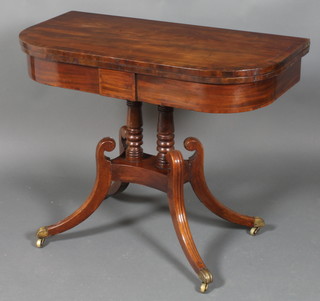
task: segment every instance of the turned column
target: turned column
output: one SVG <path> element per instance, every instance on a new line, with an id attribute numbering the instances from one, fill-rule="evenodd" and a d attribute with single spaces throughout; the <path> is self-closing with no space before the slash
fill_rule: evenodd
<path id="1" fill-rule="evenodd" d="M 141 111 L 142 103 L 138 102 L 127 101 L 127 109 L 128 107 L 127 116 L 127 120 L 126 143 L 126 159 L 131 160 L 140 160 L 143 156 L 143 150 L 141 146 L 143 142 L 142 127 L 143 124 L 142 119 L 142 115 Z"/>
<path id="2" fill-rule="evenodd" d="M 156 166 L 159 168 L 164 169 L 168 168 L 169 165 L 166 159 L 166 155 L 169 151 L 174 150 L 174 130 L 173 111 L 173 107 L 162 106 L 158 106 L 158 115 L 157 138 L 157 150 L 158 152 L 156 160 Z"/>

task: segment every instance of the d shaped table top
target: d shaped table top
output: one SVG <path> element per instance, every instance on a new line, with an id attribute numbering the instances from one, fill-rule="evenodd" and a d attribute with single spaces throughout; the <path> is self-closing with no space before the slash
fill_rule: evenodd
<path id="1" fill-rule="evenodd" d="M 212 113 L 232 113 L 252 110 L 268 105 L 300 80 L 301 59 L 309 50 L 309 39 L 190 25 L 72 11 L 24 30 L 20 35 L 21 48 L 28 54 L 29 70 L 30 75 L 34 80 L 45 84 L 84 91 L 127 100 L 147 102 L 155 104 Z"/>

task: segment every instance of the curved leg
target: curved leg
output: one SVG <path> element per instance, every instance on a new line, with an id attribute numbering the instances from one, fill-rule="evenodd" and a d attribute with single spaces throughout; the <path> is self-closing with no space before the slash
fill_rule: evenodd
<path id="1" fill-rule="evenodd" d="M 73 213 L 69 216 L 55 224 L 48 226 L 40 228 L 37 233 L 38 240 L 36 245 L 38 247 L 42 247 L 46 237 L 58 234 L 68 230 L 76 226 L 86 219 L 96 210 L 103 200 L 109 189 L 111 184 L 111 161 L 105 157 L 104 152 L 107 151 L 112 151 L 115 147 L 115 141 L 110 138 L 104 138 L 98 143 L 96 151 L 96 163 L 97 167 L 95 184 L 91 193 L 85 202 Z"/>
<path id="2" fill-rule="evenodd" d="M 201 142 L 197 139 L 193 137 L 188 137 L 184 142 L 185 148 L 190 151 L 196 151 L 189 159 L 190 173 L 190 182 L 195 193 L 202 203 L 210 210 L 217 215 L 224 219 L 237 224 L 245 226 L 252 227 L 250 234 L 255 235 L 265 224 L 263 219 L 259 217 L 252 217 L 240 214 L 230 209 L 218 201 L 211 193 L 206 183 L 203 167 L 204 165 L 204 153 L 203 148 Z"/>
<path id="3" fill-rule="evenodd" d="M 189 262 L 202 282 L 200 289 L 202 293 L 207 290 L 208 284 L 213 281 L 213 276 L 206 267 L 202 259 L 199 254 L 191 234 L 185 210 L 183 190 L 184 178 L 184 161 L 181 152 L 174 150 L 167 153 L 167 158 L 170 168 L 168 176 L 168 190 L 169 206 L 172 219 L 175 230 L 181 246 Z"/>
<path id="4" fill-rule="evenodd" d="M 120 181 L 114 181 L 111 186 L 109 190 L 108 195 L 105 196 L 107 197 L 113 195 L 115 195 L 122 192 L 128 187 L 129 183 L 125 183 Z M 125 152 L 126 146 L 126 134 L 127 126 L 122 126 L 119 131 L 119 148 L 120 156 Z"/>

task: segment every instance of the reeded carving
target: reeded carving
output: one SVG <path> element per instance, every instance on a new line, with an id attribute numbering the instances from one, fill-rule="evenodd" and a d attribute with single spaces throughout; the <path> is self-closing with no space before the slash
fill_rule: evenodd
<path id="1" fill-rule="evenodd" d="M 113 150 L 116 145 L 115 141 L 111 138 L 108 137 L 101 140 L 98 144 L 96 150 L 96 166 L 97 166 L 95 183 L 91 193 L 83 204 L 75 211 L 70 215 L 64 219 L 55 224 L 45 227 L 40 228 L 37 233 L 37 238 L 44 238 L 48 236 L 55 235 L 66 231 L 76 226 L 89 217 L 99 206 L 104 199 L 107 194 L 111 184 L 111 161 L 105 156 L 105 152 L 109 152 Z M 43 242 L 39 241 L 39 245 L 37 241 L 37 247 L 42 247 Z"/>
<path id="2" fill-rule="evenodd" d="M 184 161 L 181 152 L 177 150 L 172 150 L 167 155 L 168 161 L 170 166 L 168 174 L 168 195 L 170 212 L 175 230 L 181 246 L 188 260 L 195 272 L 199 275 L 200 279 L 206 283 L 212 282 L 212 278 L 209 277 L 210 274 L 205 265 L 197 249 L 191 233 L 186 213 L 183 188 L 184 182 Z"/>

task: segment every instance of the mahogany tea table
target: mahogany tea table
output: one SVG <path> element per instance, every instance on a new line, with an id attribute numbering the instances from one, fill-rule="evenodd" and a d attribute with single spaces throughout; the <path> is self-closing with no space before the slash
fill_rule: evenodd
<path id="1" fill-rule="evenodd" d="M 251 228 L 250 234 L 255 235 L 265 224 L 262 218 L 243 215 L 230 209 L 217 200 L 211 193 L 206 183 L 204 173 L 204 151 L 199 139 L 189 137 L 184 142 L 185 149 L 194 153 L 185 161 L 180 151 L 174 149 L 174 133 L 173 110 L 177 108 L 212 113 L 234 113 L 254 110 L 270 104 L 300 80 L 301 57 L 309 51 L 309 39 L 206 27 L 72 11 L 26 29 L 20 33 L 20 41 L 23 51 L 27 54 L 29 75 L 32 79 L 43 84 L 83 91 L 127 100 L 127 124 L 120 129 L 119 140 L 120 155 L 112 160 L 104 154 L 113 150 L 117 143 L 111 138 L 104 138 L 98 143 L 96 151 L 96 180 L 92 191 L 88 198 L 74 213 L 53 225 L 40 228 L 37 233 L 37 247 L 42 247 L 46 238 L 66 231 L 76 226 L 90 216 L 107 196 L 122 192 L 130 182 L 145 185 L 167 193 L 172 221 L 181 246 L 189 262 L 201 281 L 200 291 L 205 292 L 213 278 L 198 252 L 190 231 L 185 209 L 183 187 L 189 181 L 198 198 L 210 211 L 228 221 Z M 157 155 L 143 153 L 142 117 L 141 107 L 144 101 L 158 106 L 157 144 Z"/>

